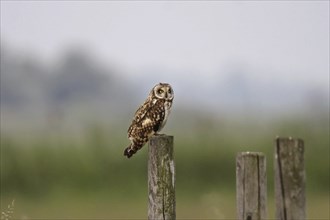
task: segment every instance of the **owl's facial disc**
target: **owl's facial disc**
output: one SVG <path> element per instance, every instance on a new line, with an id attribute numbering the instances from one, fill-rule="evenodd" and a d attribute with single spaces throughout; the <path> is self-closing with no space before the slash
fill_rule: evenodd
<path id="1" fill-rule="evenodd" d="M 153 90 L 155 96 L 160 99 L 172 100 L 174 96 L 173 91 L 170 85 L 166 83 L 160 83 L 156 85 Z"/>

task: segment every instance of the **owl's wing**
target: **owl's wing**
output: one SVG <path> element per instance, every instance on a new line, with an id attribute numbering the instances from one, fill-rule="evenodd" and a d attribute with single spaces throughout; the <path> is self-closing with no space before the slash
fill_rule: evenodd
<path id="1" fill-rule="evenodd" d="M 128 133 L 130 133 L 132 129 L 132 126 L 137 124 L 141 122 L 145 117 L 148 111 L 149 112 L 152 108 L 153 104 L 151 99 L 149 97 L 137 110 L 135 113 L 132 123 L 129 128 L 128 131 Z"/>

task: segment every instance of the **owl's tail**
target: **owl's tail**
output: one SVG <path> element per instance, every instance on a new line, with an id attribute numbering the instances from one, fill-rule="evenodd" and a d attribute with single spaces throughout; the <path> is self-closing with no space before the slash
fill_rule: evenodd
<path id="1" fill-rule="evenodd" d="M 125 155 L 128 159 L 129 158 L 137 152 L 141 147 L 135 146 L 137 145 L 130 144 L 124 151 L 124 157 Z"/>

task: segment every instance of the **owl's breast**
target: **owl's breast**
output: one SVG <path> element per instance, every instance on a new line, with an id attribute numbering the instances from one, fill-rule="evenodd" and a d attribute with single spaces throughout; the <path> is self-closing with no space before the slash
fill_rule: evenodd
<path id="1" fill-rule="evenodd" d="M 171 107 L 172 103 L 171 102 L 165 101 L 164 106 L 164 117 L 163 121 L 162 121 L 160 126 L 158 132 L 164 127 L 167 121 L 169 115 L 171 111 Z"/>

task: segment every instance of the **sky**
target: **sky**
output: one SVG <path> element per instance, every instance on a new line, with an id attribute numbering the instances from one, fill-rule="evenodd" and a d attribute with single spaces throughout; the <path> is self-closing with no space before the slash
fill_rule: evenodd
<path id="1" fill-rule="evenodd" d="M 190 77 L 196 80 L 211 80 L 225 78 L 227 69 L 249 69 L 249 77 L 261 78 L 265 80 L 279 80 L 309 84 L 325 87 L 329 87 L 329 1 L 201 1 L 41 1 L 1 1 L 1 42 L 19 51 L 28 51 L 46 61 L 54 61 L 70 47 L 81 47 L 88 51 L 103 63 L 119 67 L 127 77 L 136 77 L 136 74 L 151 74 L 147 70 L 163 70 L 170 78 L 181 77 Z"/>

